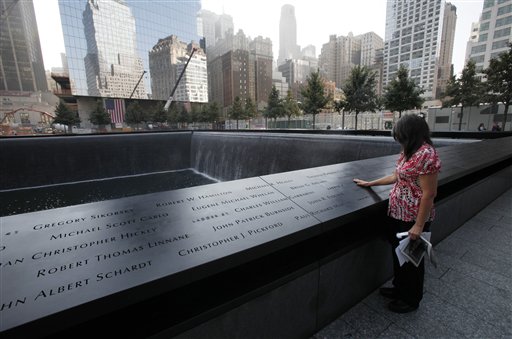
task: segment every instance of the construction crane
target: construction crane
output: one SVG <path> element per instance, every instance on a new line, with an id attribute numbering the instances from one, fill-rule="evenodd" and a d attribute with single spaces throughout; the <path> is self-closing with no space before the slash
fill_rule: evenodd
<path id="1" fill-rule="evenodd" d="M 172 91 L 164 107 L 164 110 L 167 112 L 173 100 L 173 97 L 176 90 L 182 77 L 183 76 L 190 61 L 197 48 L 193 48 L 189 57 Z"/>

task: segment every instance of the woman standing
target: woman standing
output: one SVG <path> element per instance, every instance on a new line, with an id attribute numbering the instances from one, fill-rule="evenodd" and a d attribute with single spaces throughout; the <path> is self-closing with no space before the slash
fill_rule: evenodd
<path id="1" fill-rule="evenodd" d="M 424 259 L 417 268 L 414 264 L 407 262 L 400 267 L 395 251 L 399 243 L 395 233 L 407 232 L 412 241 L 418 239 L 422 232 L 429 231 L 430 224 L 434 217 L 434 199 L 437 193 L 437 177 L 441 167 L 441 163 L 431 141 L 429 128 L 424 118 L 414 115 L 406 115 L 398 120 L 392 131 L 394 139 L 401 144 L 402 150 L 397 162 L 395 171 L 390 175 L 371 181 L 357 179 L 353 181 L 358 185 L 364 187 L 393 184 L 389 197 L 388 214 L 390 221 L 388 229 L 389 237 L 393 251 L 393 264 L 394 272 L 393 287 L 381 288 L 379 293 L 394 300 L 387 306 L 392 312 L 404 313 L 416 310 L 423 296 L 424 270 Z"/>

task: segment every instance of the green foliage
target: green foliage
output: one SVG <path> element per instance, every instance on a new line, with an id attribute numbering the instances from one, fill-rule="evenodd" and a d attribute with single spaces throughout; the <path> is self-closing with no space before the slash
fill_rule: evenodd
<path id="1" fill-rule="evenodd" d="M 420 108 L 424 102 L 424 99 L 420 96 L 424 93 L 424 89 L 418 87 L 415 83 L 413 79 L 409 78 L 409 74 L 408 70 L 404 65 L 400 65 L 399 69 L 398 69 L 396 78 L 391 81 L 386 87 L 384 97 L 383 96 L 384 106 L 389 110 L 395 112 L 399 112 L 399 118 L 403 112 L 411 109 Z"/>
<path id="2" fill-rule="evenodd" d="M 104 109 L 102 101 L 98 100 L 96 106 L 95 111 L 91 112 L 89 121 L 93 124 L 96 125 L 100 126 L 107 125 L 111 123 L 111 118 L 107 111 Z"/>
<path id="3" fill-rule="evenodd" d="M 220 115 L 220 110 L 219 105 L 215 102 L 211 102 L 206 108 L 206 112 L 205 121 L 207 122 L 214 123 L 218 121 L 219 121 Z"/>
<path id="4" fill-rule="evenodd" d="M 377 108 L 377 96 L 375 92 L 376 80 L 376 74 L 372 72 L 365 66 L 357 66 L 352 69 L 348 79 L 343 87 L 344 95 L 345 93 L 344 108 L 345 110 L 351 112 L 355 112 L 355 128 L 357 131 L 357 119 L 360 112 L 370 111 L 374 113 Z"/>
<path id="5" fill-rule="evenodd" d="M 201 108 L 198 104 L 194 103 L 192 103 L 191 106 L 190 118 L 191 122 L 199 122 L 203 121 L 201 112 L 202 114 Z"/>
<path id="6" fill-rule="evenodd" d="M 177 114 L 177 122 L 185 125 L 191 122 L 191 116 L 188 112 L 185 106 L 186 105 L 181 104 L 179 108 L 177 108 L 178 113 Z"/>
<path id="7" fill-rule="evenodd" d="M 324 94 L 324 86 L 318 70 L 316 72 L 312 72 L 307 79 L 307 83 L 306 87 L 302 89 L 301 93 L 303 97 L 303 102 L 302 107 L 305 112 L 313 115 L 313 130 L 315 127 L 315 116 L 330 102 L 330 98 Z"/>
<path id="8" fill-rule="evenodd" d="M 169 119 L 169 114 L 168 112 L 164 110 L 164 103 L 158 103 L 154 108 L 153 115 L 152 113 L 151 120 L 154 122 L 160 123 L 164 123 L 168 121 Z"/>
<path id="9" fill-rule="evenodd" d="M 137 101 L 128 104 L 126 111 L 125 118 L 126 123 L 139 125 L 141 122 L 145 122 L 149 120 L 149 115 L 145 112 L 143 111 L 141 107 Z"/>
<path id="10" fill-rule="evenodd" d="M 335 100 L 337 101 L 334 101 L 334 109 L 336 112 L 341 113 L 344 109 L 344 105 L 345 105 L 344 101 L 339 100 Z"/>
<path id="11" fill-rule="evenodd" d="M 239 128 L 238 123 L 239 120 L 244 118 L 244 109 L 242 105 L 242 101 L 240 97 L 236 96 L 233 104 L 229 111 L 229 115 L 230 119 L 236 120 L 236 126 L 237 130 Z"/>
<path id="12" fill-rule="evenodd" d="M 58 124 L 62 124 L 68 126 L 68 131 L 71 131 L 71 127 L 74 125 L 78 124 L 82 121 L 81 120 L 77 115 L 76 113 L 71 111 L 63 102 L 64 101 L 60 101 L 57 105 L 55 110 L 56 116 L 54 120 L 53 119 L 53 123 Z"/>
<path id="13" fill-rule="evenodd" d="M 178 123 L 178 108 L 176 103 L 170 105 L 168 112 L 168 122 L 176 127 L 175 125 Z"/>
<path id="14" fill-rule="evenodd" d="M 299 106 L 297 102 L 293 97 L 291 90 L 288 90 L 287 95 L 283 102 L 283 110 L 288 119 L 287 127 L 289 127 L 289 124 L 292 116 L 299 116 L 301 113 Z"/>
<path id="15" fill-rule="evenodd" d="M 269 94 L 267 105 L 266 109 L 264 110 L 263 115 L 266 119 L 273 119 L 275 120 L 279 117 L 283 116 L 284 112 L 283 104 L 282 101 L 279 96 L 279 92 L 275 86 L 272 86 L 272 88 Z"/>
<path id="16" fill-rule="evenodd" d="M 256 117 L 257 113 L 258 113 L 257 108 L 255 104 L 250 97 L 247 97 L 245 101 L 245 110 L 244 114 L 246 119 L 248 119 Z"/>
<path id="17" fill-rule="evenodd" d="M 446 96 L 444 97 L 443 106 L 448 107 L 461 105 L 461 111 L 459 123 L 459 131 L 461 130 L 463 115 L 463 108 L 469 106 L 475 106 L 479 104 L 483 95 L 483 87 L 480 79 L 476 75 L 476 69 L 475 62 L 470 59 L 467 63 L 463 70 L 460 78 L 458 79 L 454 76 L 451 77 L 448 83 L 446 91 Z"/>
<path id="18" fill-rule="evenodd" d="M 504 130 L 509 107 L 512 103 L 512 43 L 510 43 L 508 51 L 500 54 L 497 58 L 490 59 L 489 67 L 482 72 L 486 75 L 487 80 L 484 84 L 487 93 L 486 98 L 488 102 L 497 103 L 502 102 L 505 106 L 503 122 L 503 130 Z"/>

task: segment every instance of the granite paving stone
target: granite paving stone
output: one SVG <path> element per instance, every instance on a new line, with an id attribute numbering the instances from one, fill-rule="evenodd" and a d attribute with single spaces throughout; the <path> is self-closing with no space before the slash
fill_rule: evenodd
<path id="1" fill-rule="evenodd" d="M 414 336 L 406 331 L 395 324 L 391 324 L 386 330 L 377 337 L 379 339 L 407 339 L 416 338 L 418 337 Z"/>
<path id="2" fill-rule="evenodd" d="M 478 316 L 484 321 L 496 327 L 501 331 L 505 331 L 510 324 L 506 325 L 506 316 L 507 312 L 510 312 L 510 309 L 501 305 L 497 305 L 491 302 L 487 302 L 485 298 L 487 296 L 480 294 L 476 295 L 464 290 L 464 287 L 461 285 L 446 283 L 438 279 L 431 279 L 426 280 L 427 292 L 435 295 L 446 303 L 460 308 L 473 315 Z"/>
<path id="3" fill-rule="evenodd" d="M 449 267 L 450 270 L 454 270 L 459 272 L 463 272 L 467 276 L 485 282 L 489 284 L 505 290 L 511 291 L 512 287 L 510 283 L 510 277 L 505 276 L 500 273 L 502 272 L 493 272 L 463 261 L 457 258 L 444 255 L 443 253 L 437 253 L 438 261 L 440 262 L 439 267 Z"/>
<path id="4" fill-rule="evenodd" d="M 358 335 L 357 337 L 376 337 L 390 326 L 390 321 L 382 316 L 380 313 L 373 310 L 362 302 L 354 307 L 344 314 L 341 318 L 357 331 Z"/>
<path id="5" fill-rule="evenodd" d="M 512 338 L 512 245 L 512 190 L 511 188 L 434 247 L 439 266 L 435 269 L 430 263 L 426 262 L 425 293 L 419 310 L 406 314 L 396 314 L 387 310 L 389 300 L 378 294 L 378 289 L 318 333 L 324 335 L 312 337 L 316 339 L 353 338 Z M 382 286 L 390 286 L 392 281 L 388 281 Z"/>

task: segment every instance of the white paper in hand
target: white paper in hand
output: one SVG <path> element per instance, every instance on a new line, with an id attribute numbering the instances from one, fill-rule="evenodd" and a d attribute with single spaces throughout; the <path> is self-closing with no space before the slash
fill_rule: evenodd
<path id="1" fill-rule="evenodd" d="M 407 257 L 404 256 L 402 252 L 402 251 L 408 244 L 410 239 L 408 236 L 399 242 L 399 244 L 395 250 L 399 263 L 400 267 L 401 266 L 406 262 L 408 261 Z"/>
<path id="2" fill-rule="evenodd" d="M 397 238 L 406 237 L 400 241 L 399 244 L 395 250 L 400 266 L 402 266 L 406 262 L 412 261 L 403 253 L 410 242 L 410 239 L 407 232 L 396 233 Z M 432 247 L 430 244 L 431 232 L 422 232 L 421 237 L 430 245 L 428 249 L 428 255 L 433 263 L 435 267 L 437 266 L 435 261 L 434 261 L 432 256 L 433 254 Z M 421 259 L 418 261 L 421 261 L 422 257 Z"/>

